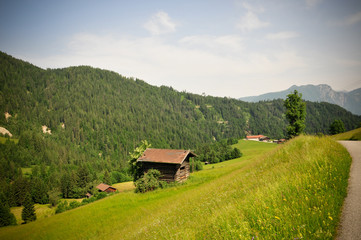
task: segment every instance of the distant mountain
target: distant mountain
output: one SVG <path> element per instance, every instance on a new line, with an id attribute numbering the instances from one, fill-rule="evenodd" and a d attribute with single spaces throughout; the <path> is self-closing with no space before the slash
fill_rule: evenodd
<path id="1" fill-rule="evenodd" d="M 326 102 L 338 105 L 355 114 L 361 115 L 361 88 L 348 92 L 342 92 L 334 91 L 330 86 L 325 84 L 319 85 L 311 85 L 295 86 L 295 85 L 284 91 L 268 93 L 257 96 L 244 97 L 238 99 L 247 102 L 255 102 L 268 100 L 281 99 L 285 99 L 288 94 L 296 90 L 302 94 L 304 100 L 315 102 Z"/>

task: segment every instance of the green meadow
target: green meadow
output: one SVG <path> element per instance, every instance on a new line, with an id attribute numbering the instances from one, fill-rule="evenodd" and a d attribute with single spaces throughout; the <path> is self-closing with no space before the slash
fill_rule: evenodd
<path id="1" fill-rule="evenodd" d="M 240 148 L 243 154 L 242 158 L 212 165 L 206 165 L 204 170 L 192 174 L 186 183 L 144 194 L 135 194 L 127 184 L 125 191 L 87 205 L 24 225 L 0 228 L 0 239 L 302 239 L 334 239 L 343 201 L 346 195 L 347 183 L 351 161 L 350 155 L 341 145 L 328 137 L 321 138 L 308 136 L 302 136 L 281 145 L 240 140 L 236 146 Z"/>
<path id="2" fill-rule="evenodd" d="M 8 139 L 16 144 L 18 143 L 19 139 L 8 138 L 0 136 L 0 142 L 1 144 L 5 144 L 5 143 Z"/>
<path id="3" fill-rule="evenodd" d="M 332 138 L 336 140 L 361 140 L 361 128 L 358 128 L 344 133 L 336 134 L 338 135 L 333 135 Z"/>

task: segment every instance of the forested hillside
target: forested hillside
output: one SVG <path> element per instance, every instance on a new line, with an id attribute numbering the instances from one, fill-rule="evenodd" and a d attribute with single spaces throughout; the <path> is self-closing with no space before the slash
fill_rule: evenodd
<path id="1" fill-rule="evenodd" d="M 0 52 L 0 126 L 10 131 L 15 139 L 19 139 L 18 145 L 11 141 L 0 145 L 0 190 L 9 194 L 14 190 L 5 191 L 6 188 L 15 188 L 13 182 L 28 186 L 30 182 L 24 183 L 19 168 L 32 168 L 31 181 L 41 181 L 45 187 L 42 191 L 47 192 L 51 189 L 59 189 L 65 197 L 66 190 L 72 192 L 74 197 L 84 193 L 92 182 L 101 181 L 103 175 L 109 173 L 114 181 L 120 181 L 126 177 L 126 165 L 127 155 L 141 140 L 146 139 L 156 148 L 175 148 L 196 149 L 200 144 L 226 138 L 241 138 L 248 134 L 262 134 L 274 138 L 281 138 L 285 136 L 286 121 L 284 117 L 283 100 L 254 103 L 247 103 L 234 99 L 205 96 L 176 91 L 170 87 L 158 87 L 152 86 L 141 80 L 123 77 L 117 73 L 85 66 L 44 70 Z M 357 127 L 361 121 L 361 117 L 354 115 L 338 106 L 325 103 L 315 103 L 307 102 L 306 132 L 311 133 L 327 133 L 329 125 L 336 119 L 341 119 L 345 124 L 345 128 L 349 130 Z M 14 199 L 11 205 L 20 205 L 23 201 Z M 46 126 L 51 132 L 44 133 L 41 126 Z M 70 185 L 72 189 L 65 189 Z"/>

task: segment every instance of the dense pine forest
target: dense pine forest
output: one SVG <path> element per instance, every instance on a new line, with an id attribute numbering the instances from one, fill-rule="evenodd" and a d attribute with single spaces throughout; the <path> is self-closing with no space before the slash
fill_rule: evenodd
<path id="1" fill-rule="evenodd" d="M 111 182 L 119 182 L 131 179 L 127 170 L 128 153 L 144 138 L 156 148 L 171 148 L 196 149 L 203 144 L 230 138 L 242 138 L 249 134 L 262 134 L 276 139 L 285 137 L 287 121 L 284 116 L 283 100 L 278 100 L 255 103 L 248 103 L 233 99 L 199 95 L 186 92 L 180 92 L 166 86 L 156 87 L 148 84 L 142 80 L 124 77 L 114 72 L 84 66 L 45 70 L 0 52 L 0 126 L 10 131 L 16 141 L 4 140 L 0 147 L 0 201 L 5 201 L 8 206 L 18 206 L 23 204 L 25 193 L 30 192 L 34 202 L 46 203 L 60 197 L 83 197 L 86 192 L 94 191 L 94 185 L 106 179 Z M 327 133 L 330 125 L 337 118 L 344 122 L 347 131 L 359 126 L 361 119 L 340 107 L 332 104 L 307 102 L 306 132 L 310 134 Z"/>

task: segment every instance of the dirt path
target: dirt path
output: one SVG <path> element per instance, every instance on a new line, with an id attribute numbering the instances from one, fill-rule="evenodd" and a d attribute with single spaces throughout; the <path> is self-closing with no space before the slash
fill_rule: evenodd
<path id="1" fill-rule="evenodd" d="M 352 161 L 349 182 L 348 190 L 348 194 L 345 200 L 342 212 L 341 220 L 338 232 L 337 240 L 357 240 L 361 239 L 361 141 L 339 141 L 349 152 L 353 160 Z"/>

